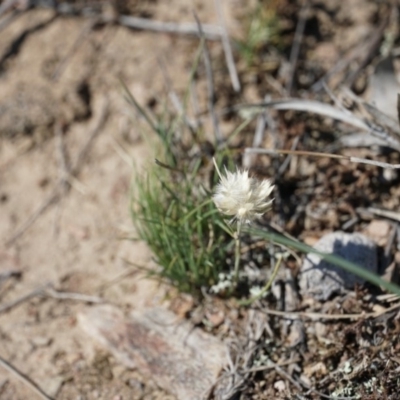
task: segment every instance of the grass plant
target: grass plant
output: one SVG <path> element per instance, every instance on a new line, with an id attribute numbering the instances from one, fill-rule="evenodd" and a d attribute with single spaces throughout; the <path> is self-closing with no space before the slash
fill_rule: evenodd
<path id="1" fill-rule="evenodd" d="M 268 0 L 260 2 L 247 17 L 247 31 L 245 40 L 237 42 L 238 51 L 246 62 L 248 66 L 252 66 L 255 62 L 260 51 L 270 44 L 277 45 L 279 44 L 279 22 L 276 13 L 274 2 Z"/>
<path id="2" fill-rule="evenodd" d="M 221 166 L 222 157 L 229 159 L 229 140 L 244 129 L 256 115 L 248 115 L 243 122 L 223 144 L 214 143 L 214 151 L 219 147 L 220 151 L 216 153 L 217 169 L 212 168 L 211 154 L 204 154 L 201 149 L 201 144 L 204 138 L 200 129 L 193 133 L 193 126 L 188 126 L 186 112 L 188 92 L 178 116 L 168 111 L 157 117 L 141 107 L 124 85 L 126 99 L 133 107 L 156 135 L 156 155 L 161 161 L 149 165 L 146 175 L 135 174 L 135 181 L 132 190 L 131 213 L 139 237 L 147 243 L 152 251 L 159 268 L 151 273 L 167 280 L 181 291 L 199 294 L 204 288 L 215 292 L 229 294 L 240 295 L 247 294 L 237 290 L 240 260 L 242 256 L 239 236 L 240 230 L 234 233 L 234 227 L 228 224 L 223 214 L 219 212 L 212 200 L 213 191 L 218 179 L 217 171 Z M 367 271 L 363 268 L 334 255 L 322 253 L 300 242 L 286 238 L 252 226 L 245 229 L 243 233 L 252 238 L 263 238 L 266 244 L 280 245 L 305 254 L 312 253 L 393 293 L 400 295 L 400 288 Z M 264 286 L 260 294 L 241 303 L 246 305 L 264 296 L 270 287 L 282 260 L 279 258 L 271 278 Z M 192 85 L 204 42 L 201 41 L 193 69 L 190 75 L 190 85 Z M 343 156 L 330 155 L 336 158 L 343 158 Z M 240 112 L 240 106 L 236 111 Z"/>
<path id="3" fill-rule="evenodd" d="M 152 115 L 140 106 L 128 89 L 124 86 L 126 97 L 156 135 L 151 140 L 151 147 L 155 150 L 154 157 L 159 157 L 148 165 L 144 174 L 134 171 L 134 183 L 131 190 L 131 215 L 139 238 L 147 243 L 152 251 L 159 269 L 148 272 L 152 275 L 165 279 L 180 291 L 199 294 L 203 288 L 209 288 L 218 283 L 219 275 L 227 269 L 227 263 L 232 245 L 232 233 L 211 199 L 211 189 L 206 187 L 217 178 L 211 160 L 206 158 L 198 151 L 201 132 L 197 132 L 193 141 L 193 132 L 189 132 L 181 115 L 164 114 L 158 117 Z M 190 135 L 188 140 L 186 133 Z"/>
<path id="4" fill-rule="evenodd" d="M 363 267 L 349 261 L 341 257 L 334 254 L 326 253 L 320 251 L 299 241 L 288 238 L 282 235 L 266 231 L 267 230 L 257 227 L 249 227 L 246 231 L 254 237 L 261 238 L 287 247 L 305 254 L 314 254 L 334 265 L 335 265 L 343 269 L 360 277 L 374 285 L 379 286 L 394 294 L 400 296 L 400 287 L 393 283 L 387 281 L 383 279 L 378 275 L 367 270 Z"/>
<path id="5" fill-rule="evenodd" d="M 150 168 L 146 175 L 135 179 L 135 188 L 132 192 L 132 203 L 131 208 L 133 221 L 141 239 L 146 241 L 152 250 L 156 261 L 160 268 L 155 273 L 166 279 L 180 290 L 185 292 L 198 293 L 203 287 L 208 288 L 217 283 L 219 274 L 226 269 L 226 261 L 229 242 L 223 226 L 224 222 L 222 217 L 211 201 L 210 195 L 204 187 L 195 185 L 197 169 L 187 175 L 155 165 Z"/>
<path id="6" fill-rule="evenodd" d="M 159 155 L 165 162 L 157 161 L 149 166 L 145 175 L 135 174 L 135 181 L 132 190 L 131 213 L 139 237 L 147 243 L 152 250 L 159 269 L 150 273 L 167 280 L 181 291 L 197 294 L 203 289 L 207 290 L 221 282 L 219 278 L 233 268 L 231 259 L 235 260 L 236 270 L 239 257 L 235 254 L 235 233 L 224 217 L 215 206 L 212 200 L 212 189 L 205 186 L 207 173 L 211 182 L 216 182 L 218 176 L 211 164 L 211 160 L 205 160 L 201 156 L 187 157 L 188 149 L 184 149 L 182 142 L 174 137 L 177 121 L 173 119 L 170 124 L 147 115 L 145 120 L 152 121 L 151 126 L 159 138 Z M 306 254 L 312 253 L 362 278 L 395 294 L 400 295 L 400 289 L 397 285 L 387 282 L 375 274 L 368 272 L 361 266 L 356 265 L 335 255 L 322 253 L 300 242 L 252 226 L 246 228 L 244 232 L 255 238 L 261 238 L 270 243 L 281 245 Z M 265 296 L 266 290 L 262 290 L 262 295 L 241 302 L 244 306 Z M 236 293 L 231 289 L 237 285 L 232 281 L 232 287 L 227 289 L 226 294 Z M 272 281 L 268 281 L 264 288 L 270 289 Z"/>

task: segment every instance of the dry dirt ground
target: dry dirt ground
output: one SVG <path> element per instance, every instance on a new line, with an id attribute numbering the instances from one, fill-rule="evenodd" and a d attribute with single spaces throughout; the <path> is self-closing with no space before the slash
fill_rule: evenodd
<path id="1" fill-rule="evenodd" d="M 149 249 L 141 242 L 126 239 L 135 236 L 129 211 L 129 194 L 133 167 L 141 172 L 152 161 L 152 132 L 124 97 L 122 80 L 140 104 L 161 113 L 166 107 L 169 85 L 180 95 L 184 95 L 200 40 L 179 35 L 131 30 L 114 22 L 118 12 L 160 21 L 193 22 L 193 8 L 203 23 L 218 24 L 214 1 L 167 1 L 64 2 L 80 6 L 81 13 L 55 16 L 51 8 L 26 8 L 28 1 L 5 0 L 0 7 L 0 400 L 41 398 L 9 369 L 5 360 L 36 383 L 53 399 L 174 399 L 137 370 L 128 370 L 81 329 L 79 316 L 88 315 L 100 299 L 126 312 L 161 304 L 174 308 L 170 289 L 146 278 L 130 262 L 146 267 L 154 265 Z M 246 340 L 251 323 L 258 327 L 257 346 L 249 339 L 249 347 L 235 367 L 241 374 L 229 374 L 243 380 L 242 399 L 261 400 L 303 398 L 295 395 L 310 389 L 309 399 L 324 398 L 335 390 L 360 388 L 368 400 L 380 399 L 385 390 L 395 400 L 400 359 L 398 308 L 391 309 L 368 285 L 322 302 L 299 295 L 297 279 L 301 263 L 296 257 L 285 262 L 278 277 L 289 289 L 271 291 L 258 310 L 236 309 L 232 302 L 209 296 L 211 307 L 218 305 L 209 318 L 212 333 L 239 331 Z M 238 95 L 233 92 L 220 40 L 210 44 L 219 110 L 228 105 L 263 101 L 268 93 L 274 100 L 292 96 L 339 105 L 343 111 L 371 118 L 360 105 L 365 99 L 394 117 L 399 86 L 391 57 L 382 58 L 387 48 L 399 49 L 398 4 L 391 1 L 356 0 L 346 3 L 336 0 L 310 0 L 310 8 L 295 0 L 271 0 L 268 4 L 281 22 L 278 40 L 256 45 L 249 52 L 237 45 L 234 51 L 243 91 Z M 400 177 L 398 172 L 324 158 L 291 157 L 288 163 L 273 157 L 260 156 L 252 166 L 252 174 L 276 178 L 274 208 L 264 226 L 270 223 L 311 246 L 327 233 L 340 230 L 366 233 L 378 244 L 383 266 L 399 271 L 400 247 L 397 217 L 374 214 L 371 208 L 397 213 L 400 203 Z M 361 145 L 341 141 L 354 134 L 354 127 L 291 110 L 284 112 L 268 111 L 261 119 L 267 121 L 266 135 L 257 146 L 339 153 L 399 164 L 400 141 L 396 135 L 395 146 L 373 141 L 368 145 L 364 134 Z M 235 38 L 243 36 L 243 11 L 250 8 L 249 1 L 233 0 L 222 4 L 228 33 Z M 240 150 L 252 145 L 256 127 L 255 120 L 233 144 L 232 160 L 243 163 Z M 233 112 L 220 120 L 222 133 L 227 137 L 243 120 Z M 207 110 L 207 84 L 204 66 L 197 77 L 201 110 Z M 286 320 L 285 313 L 299 310 L 306 319 L 301 319 Z M 268 7 L 258 15 L 260 23 L 272 22 Z M 195 307 L 190 299 L 183 302 L 181 315 Z M 374 311 L 383 318 L 364 319 L 364 314 Z M 345 321 L 336 313 L 357 314 Z M 327 313 L 339 317 L 324 323 Z M 204 131 L 213 132 L 209 117 Z M 343 375 L 348 362 L 355 370 Z M 379 71 L 389 58 L 390 69 Z M 271 270 L 268 265 L 255 265 L 260 270 Z M 196 325 L 206 328 L 201 315 Z M 320 322 L 307 317 L 319 313 Z M 4 13 L 4 4 L 14 4 Z M 271 370 L 266 360 L 277 364 Z M 294 303 L 286 304 L 290 294 Z M 195 311 L 189 314 L 193 323 Z"/>
<path id="2" fill-rule="evenodd" d="M 129 190 L 133 163 L 139 168 L 148 161 L 148 148 L 140 134 L 132 107 L 124 100 L 119 78 L 124 81 L 140 103 L 152 105 L 165 95 L 165 84 L 160 67 L 160 59 L 168 66 L 174 87 L 179 90 L 185 87 L 192 61 L 192 50 L 196 48 L 196 40 L 163 34 L 140 32 L 113 25 L 89 28 L 90 19 L 73 16 L 55 17 L 51 10 L 39 9 L 24 12 L 1 31 L 0 50 L 1 59 L 0 94 L 0 242 L 0 274 L 15 273 L 14 277 L 0 281 L 1 307 L 47 284 L 59 291 L 99 296 L 126 309 L 134 309 L 161 302 L 164 294 L 157 284 L 136 274 L 129 275 L 131 268 L 124 259 L 147 266 L 152 257 L 144 244 L 124 239 L 133 234 L 129 211 Z M 76 315 L 91 304 L 83 300 L 62 300 L 44 296 L 37 296 L 0 314 L 0 356 L 33 380 L 48 394 L 58 399 L 173 399 L 150 382 L 144 382 L 139 373 L 126 370 L 95 346 L 93 341 L 77 327 Z M 216 22 L 213 2 L 187 2 L 179 1 L 147 3 L 147 12 L 155 19 L 177 21 L 193 21 L 191 9 L 197 9 L 202 22 Z M 67 163 L 73 164 L 86 141 L 97 127 L 98 133 L 90 145 L 76 179 L 70 180 L 71 188 L 47 208 L 33 224 L 14 240 L 9 241 L 19 229 L 48 199 L 65 171 L 60 153 L 65 152 Z M 0 369 L 0 399 L 38 399 L 29 387 L 4 370 Z"/>

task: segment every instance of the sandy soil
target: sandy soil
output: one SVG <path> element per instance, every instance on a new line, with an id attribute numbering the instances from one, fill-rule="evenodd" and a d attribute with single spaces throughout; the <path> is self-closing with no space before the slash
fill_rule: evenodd
<path id="1" fill-rule="evenodd" d="M 168 67 L 174 87 L 179 91 L 187 84 L 180 77 L 188 76 L 195 40 L 168 35 L 137 32 L 111 25 L 90 29 L 88 19 L 76 17 L 54 17 L 51 10 L 33 10 L 24 12 L 1 32 L 0 51 L 2 57 L 0 83 L 0 243 L 0 274 L 14 269 L 21 273 L 21 277 L 0 281 L 0 305 L 5 305 L 47 284 L 59 290 L 101 297 L 124 308 L 137 308 L 162 301 L 163 291 L 154 283 L 137 274 L 129 274 L 131 268 L 124 259 L 147 266 L 152 257 L 144 244 L 123 239 L 134 234 L 129 214 L 129 191 L 133 161 L 138 169 L 149 161 L 149 149 L 141 137 L 138 127 L 141 123 L 124 99 L 118 78 L 122 78 L 141 104 L 156 104 L 166 91 L 159 63 L 161 58 Z M 57 399 L 172 399 L 152 383 L 146 381 L 136 372 L 128 371 L 100 350 L 77 326 L 76 314 L 91 305 L 87 302 L 55 299 L 47 296 L 37 296 L 0 314 L 0 355 L 36 382 L 47 393 Z M 45 201 L 57 185 L 63 170 L 60 160 L 60 148 L 65 150 L 68 160 L 73 163 L 83 145 L 107 108 L 106 120 L 92 144 L 76 179 L 71 182 L 71 188 L 12 243 L 5 244 Z M 177 1 L 172 5 L 161 2 L 154 6 L 150 1 L 147 10 L 156 20 L 192 21 L 190 10 L 195 4 Z M 36 395 L 12 375 L 0 368 L 0 399 L 34 399 Z M 215 21 L 213 2 L 209 1 L 197 8 L 203 22 Z M 55 128 L 58 124 L 63 128 L 63 146 L 55 136 Z"/>
<path id="2" fill-rule="evenodd" d="M 128 209 L 133 168 L 141 172 L 153 160 L 154 134 L 124 97 L 123 81 L 139 103 L 153 111 L 169 110 L 168 90 L 172 87 L 179 96 L 185 94 L 199 39 L 161 33 L 133 31 L 114 23 L 118 12 L 160 21 L 193 22 L 193 8 L 203 23 L 218 23 L 214 0 L 135 1 L 93 2 L 86 8 L 108 20 L 102 22 L 87 15 L 54 16 L 52 9 L 24 9 L 25 0 L 9 0 L 16 6 L 4 14 L 0 11 L 0 400 L 40 399 L 29 386 L 6 368 L 5 360 L 36 383 L 54 400 L 85 399 L 174 399 L 137 370 L 128 370 L 82 329 L 80 316 L 90 316 L 99 299 L 119 308 L 124 318 L 132 311 L 163 304 L 216 338 L 232 332 L 240 345 L 234 373 L 227 372 L 231 381 L 244 383 L 240 389 L 242 398 L 254 399 L 291 398 L 303 390 L 316 391 L 310 398 L 321 398 L 340 389 L 343 395 L 354 389 L 366 394 L 369 385 L 370 400 L 380 398 L 377 389 L 387 391 L 394 400 L 398 389 L 398 308 L 391 310 L 390 299 L 379 299 L 368 285 L 322 303 L 301 295 L 297 287 L 300 258 L 288 259 L 277 278 L 281 281 L 260 304 L 261 310 L 238 308 L 236 303 L 211 296 L 199 305 L 188 296 L 174 297 L 171 289 L 148 279 L 132 263 L 147 267 L 155 265 L 149 250 L 143 243 L 131 240 L 135 234 Z M 263 10 L 280 20 L 279 41 L 254 45 L 251 61 L 237 42 L 234 53 L 243 90 L 238 94 L 233 91 L 220 41 L 209 43 L 213 65 L 218 111 L 233 104 L 259 102 L 268 94 L 274 99 L 290 97 L 310 98 L 332 103 L 332 98 L 314 84 L 328 83 L 333 94 L 342 85 L 397 117 L 398 78 L 392 70 L 377 73 L 382 50 L 398 45 L 398 5 L 370 0 L 357 0 L 345 5 L 338 0 L 312 1 L 296 63 L 289 57 L 296 44 L 296 30 L 307 10 L 300 1 L 274 0 Z M 248 162 L 253 174 L 275 179 L 275 213 L 266 221 L 312 246 L 326 233 L 341 230 L 366 233 L 379 247 L 387 279 L 397 281 L 400 249 L 397 223 L 364 214 L 370 205 L 395 212 L 399 209 L 400 179 L 396 171 L 321 158 L 292 156 L 282 173 L 279 158 L 259 156 L 257 163 Z M 336 152 L 399 164 L 399 143 L 389 151 L 364 144 L 353 147 L 339 141 L 354 129 L 329 119 L 292 111 L 270 111 L 265 114 L 268 134 L 258 146 Z M 226 25 L 231 38 L 244 37 L 244 15 L 257 1 L 232 0 L 223 4 Z M 207 109 L 208 88 L 204 66 L 200 65 L 196 82 L 204 131 L 212 136 L 213 128 Z M 283 312 L 357 314 L 357 320 L 285 320 Z M 226 138 L 243 122 L 240 116 L 220 117 L 221 130 Z M 234 151 L 251 145 L 257 125 L 254 120 L 237 140 Z M 263 263 L 265 250 L 256 246 L 254 255 L 261 254 L 259 271 L 270 273 L 270 262 Z M 364 112 L 346 95 L 342 103 L 357 115 Z M 351 362 L 356 373 L 342 376 L 347 362 Z M 382 318 L 365 319 L 364 313 L 374 311 Z M 261 12 L 258 22 L 274 24 Z M 265 370 L 251 370 L 258 362 Z M 274 370 L 264 363 L 274 361 Z"/>

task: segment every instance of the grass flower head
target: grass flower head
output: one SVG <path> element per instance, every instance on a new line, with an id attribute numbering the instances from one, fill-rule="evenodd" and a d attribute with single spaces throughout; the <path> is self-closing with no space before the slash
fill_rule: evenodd
<path id="1" fill-rule="evenodd" d="M 216 187 L 213 197 L 213 201 L 220 212 L 226 215 L 233 216 L 232 221 L 236 220 L 240 223 L 250 223 L 271 209 L 273 199 L 269 198 L 274 188 L 269 179 L 261 180 L 250 177 L 247 170 L 237 170 L 233 173 L 225 169 L 225 177 L 221 174 L 214 158 L 213 160 L 221 181 Z"/>

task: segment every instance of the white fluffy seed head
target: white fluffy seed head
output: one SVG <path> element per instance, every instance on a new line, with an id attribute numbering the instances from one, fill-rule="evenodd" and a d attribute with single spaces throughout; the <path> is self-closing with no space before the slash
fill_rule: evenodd
<path id="1" fill-rule="evenodd" d="M 237 220 L 242 223 L 250 223 L 257 218 L 260 218 L 266 212 L 271 209 L 273 200 L 270 196 L 274 188 L 270 180 L 260 180 L 249 177 L 247 169 L 242 171 L 238 170 L 233 173 L 225 169 L 225 176 L 222 176 L 214 159 L 214 163 L 220 177 L 220 181 L 216 188 L 213 196 L 213 200 L 216 206 L 222 214 L 233 216 L 232 220 Z"/>

